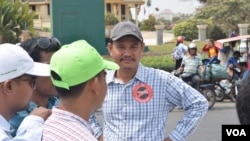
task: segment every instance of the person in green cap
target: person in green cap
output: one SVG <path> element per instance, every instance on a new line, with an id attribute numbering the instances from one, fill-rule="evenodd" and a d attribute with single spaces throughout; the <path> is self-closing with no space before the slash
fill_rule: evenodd
<path id="1" fill-rule="evenodd" d="M 42 141 L 56 141 L 69 140 L 67 141 L 79 140 L 96 141 L 93 130 L 88 122 L 91 115 L 96 109 L 100 108 L 105 97 L 107 89 L 105 69 L 116 70 L 120 67 L 115 63 L 108 61 L 104 60 L 96 50 L 96 49 L 89 44 L 84 40 L 79 40 L 70 44 L 64 45 L 56 52 L 52 56 L 50 64 L 51 78 L 60 99 L 60 103 L 59 106 L 53 107 L 51 116 L 47 119 L 43 126 L 43 134 Z"/>

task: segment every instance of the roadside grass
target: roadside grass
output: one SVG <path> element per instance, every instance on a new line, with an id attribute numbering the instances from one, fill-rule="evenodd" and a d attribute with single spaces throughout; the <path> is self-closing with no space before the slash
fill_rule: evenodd
<path id="1" fill-rule="evenodd" d="M 176 43 L 174 39 L 173 41 L 167 42 L 161 45 L 153 45 L 147 46 L 146 44 L 147 48 L 148 48 L 146 52 L 144 52 L 141 62 L 144 66 L 151 67 L 158 69 L 161 69 L 170 72 L 174 70 L 175 62 L 171 57 L 171 53 L 174 48 Z M 207 55 L 206 53 L 202 53 L 201 50 L 203 46 L 206 42 L 196 42 L 198 48 L 198 52 L 202 55 L 202 59 L 207 57 Z M 108 55 L 103 56 L 103 57 L 109 60 L 112 60 L 110 56 Z M 187 45 L 191 42 L 186 42 L 183 43 L 186 45 Z"/>
<path id="2" fill-rule="evenodd" d="M 170 55 L 175 46 L 176 42 L 173 40 L 174 41 L 167 42 L 162 45 L 146 46 L 148 47 L 148 51 L 144 53 L 144 55 L 141 61 L 143 65 L 150 67 L 156 68 L 158 69 L 162 69 L 170 72 L 174 70 L 175 62 L 176 61 L 172 60 L 171 55 Z M 198 52 L 202 55 L 202 58 L 206 58 L 207 56 L 207 54 L 202 52 L 201 50 L 203 46 L 206 42 L 196 42 L 198 48 Z M 191 42 L 184 42 L 185 45 L 187 45 Z"/>

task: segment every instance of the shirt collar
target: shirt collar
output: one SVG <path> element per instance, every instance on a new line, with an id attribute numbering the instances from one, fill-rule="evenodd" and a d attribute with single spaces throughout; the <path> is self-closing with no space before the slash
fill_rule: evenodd
<path id="1" fill-rule="evenodd" d="M 46 108 L 51 109 L 52 109 L 53 106 L 55 106 L 59 105 L 59 99 L 56 97 L 50 97 L 48 100 L 48 104 Z M 28 108 L 29 113 L 35 109 L 33 108 L 36 108 L 40 106 L 35 103 L 36 102 L 30 101 L 29 106 L 29 110 Z"/>
<path id="2" fill-rule="evenodd" d="M 0 116 L 0 128 L 4 130 L 6 132 L 10 132 L 8 133 L 12 132 L 11 126 L 10 125 L 6 119 L 1 115 Z"/>
<path id="3" fill-rule="evenodd" d="M 139 80 L 143 82 L 146 82 L 147 78 L 149 74 L 148 71 L 149 70 L 145 67 L 140 63 L 139 62 L 138 69 L 134 78 Z M 107 76 L 106 78 L 107 84 L 112 83 L 110 82 L 114 82 L 115 78 L 115 70 L 108 70 L 107 72 Z"/>

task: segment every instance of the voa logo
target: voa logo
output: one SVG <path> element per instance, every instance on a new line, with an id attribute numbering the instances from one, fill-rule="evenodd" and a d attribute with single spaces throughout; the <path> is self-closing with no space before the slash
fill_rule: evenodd
<path id="1" fill-rule="evenodd" d="M 227 135 L 230 136 L 246 136 L 246 133 L 244 129 L 226 129 Z"/>

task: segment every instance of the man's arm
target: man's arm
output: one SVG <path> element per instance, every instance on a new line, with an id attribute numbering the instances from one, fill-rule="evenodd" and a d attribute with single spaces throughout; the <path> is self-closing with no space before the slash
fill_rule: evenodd
<path id="1" fill-rule="evenodd" d="M 30 114 L 30 115 L 25 118 L 24 119 L 21 124 L 17 130 L 17 132 L 16 136 L 12 139 L 13 141 L 17 140 L 34 141 L 40 141 L 42 137 L 42 126 L 44 122 L 51 114 L 51 110 L 41 107 L 37 108 L 35 108 Z"/>
<path id="2" fill-rule="evenodd" d="M 199 92 L 197 90 L 186 84 L 177 78 L 168 78 L 171 79 L 171 85 L 175 87 L 169 88 L 171 92 L 170 96 L 171 95 L 175 95 L 175 105 L 177 105 L 182 104 L 179 106 L 182 106 L 184 110 L 184 114 L 183 118 L 179 121 L 175 129 L 170 133 L 168 137 L 172 140 L 185 141 L 188 136 L 193 133 L 206 113 L 208 109 L 208 102 L 204 96 Z M 178 89 L 175 88 L 178 87 Z"/>
<path id="3" fill-rule="evenodd" d="M 199 67 L 201 75 L 202 73 L 203 75 L 205 70 L 203 65 L 200 65 Z"/>

